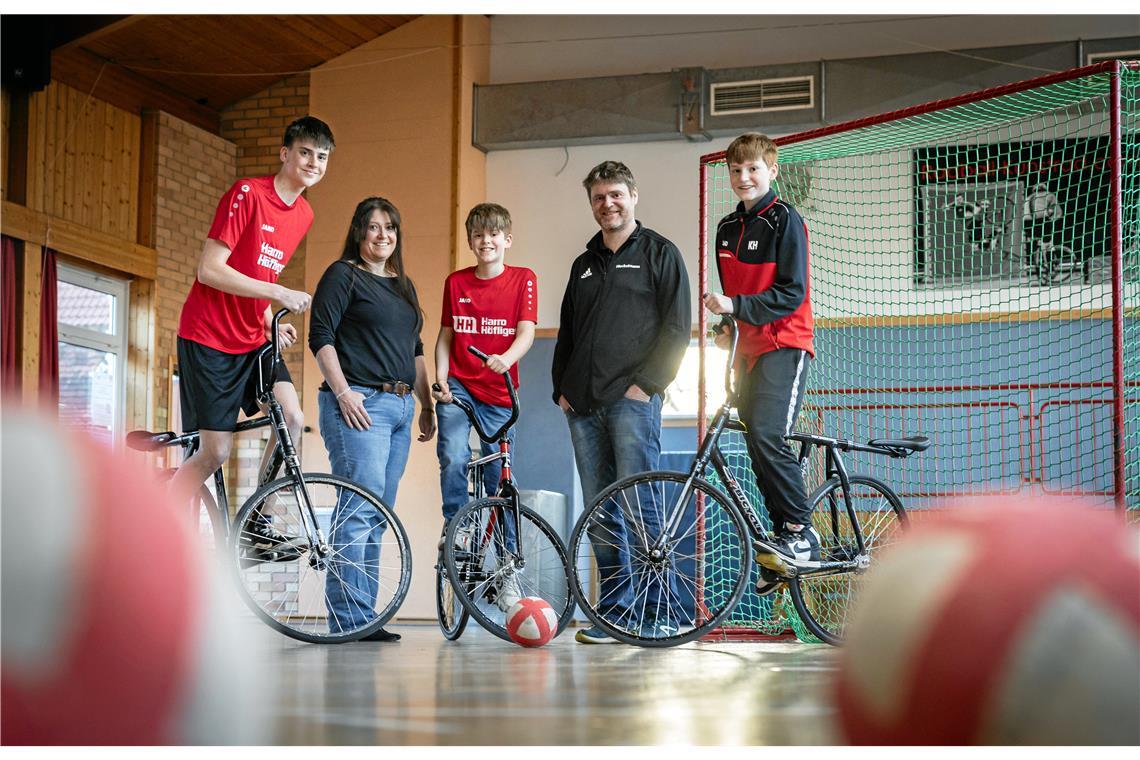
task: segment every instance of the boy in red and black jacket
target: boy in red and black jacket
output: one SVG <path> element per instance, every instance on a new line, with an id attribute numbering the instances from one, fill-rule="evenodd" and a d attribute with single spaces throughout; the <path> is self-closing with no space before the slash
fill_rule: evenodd
<path id="1" fill-rule="evenodd" d="M 719 222 L 715 239 L 718 271 L 724 294 L 705 294 L 704 305 L 714 314 L 735 316 L 739 326 L 738 354 L 735 368 L 739 413 L 748 430 L 747 443 L 757 483 L 777 536 L 776 547 L 785 557 L 803 561 L 819 561 L 820 538 L 810 522 L 810 513 L 797 457 L 783 438 L 792 431 L 803 400 L 808 365 L 814 356 L 812 308 L 810 302 L 809 247 L 807 228 L 798 211 L 779 199 L 770 187 L 778 172 L 778 148 L 770 138 L 757 133 L 747 133 L 732 142 L 726 152 L 732 189 L 741 201 L 734 212 Z M 773 574 L 765 572 L 757 589 L 762 595 L 773 592 L 780 584 Z"/>

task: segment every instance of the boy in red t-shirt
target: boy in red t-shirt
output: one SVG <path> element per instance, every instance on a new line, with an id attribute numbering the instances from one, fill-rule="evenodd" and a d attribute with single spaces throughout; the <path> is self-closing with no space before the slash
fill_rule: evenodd
<path id="1" fill-rule="evenodd" d="M 329 126 L 314 117 L 306 116 L 293 121 L 286 130 L 280 152 L 281 167 L 276 175 L 239 179 L 221 199 L 199 260 L 196 279 L 183 306 L 178 331 L 178 352 L 183 430 L 199 430 L 200 449 L 182 464 L 172 480 L 171 490 L 187 499 L 228 459 L 239 412 L 256 413 L 256 356 L 268 338 L 272 317 L 271 300 L 297 313 L 307 310 L 312 296 L 277 285 L 278 277 L 311 225 L 314 213 L 302 193 L 322 180 L 334 142 Z M 299 440 L 304 421 L 297 394 L 283 362 L 279 364 L 274 393 L 281 405 L 292 437 Z M 279 336 L 283 349 L 295 341 L 298 333 L 292 325 L 280 325 Z"/>
<path id="2" fill-rule="evenodd" d="M 466 220 L 468 242 L 478 264 L 449 274 L 444 286 L 441 326 L 435 349 L 436 381 L 442 390 L 435 392 L 439 436 L 437 448 L 445 525 L 468 500 L 466 466 L 471 457 L 469 442 L 471 424 L 462 410 L 448 402 L 459 397 L 471 405 L 482 427 L 493 432 L 511 416 L 511 401 L 501 374 L 508 372 L 518 386 L 518 362 L 532 346 L 537 318 L 537 280 L 529 268 L 505 266 L 505 253 L 513 243 L 509 210 L 497 204 L 485 203 L 473 207 Z M 496 493 L 501 469 L 497 462 L 484 469 L 484 481 L 488 495 Z M 513 585 L 499 589 L 497 603 L 505 612 L 520 597 Z M 474 346 L 489 356 L 486 364 L 468 352 L 468 346 Z M 483 456 L 495 453 L 498 447 L 482 442 Z"/>

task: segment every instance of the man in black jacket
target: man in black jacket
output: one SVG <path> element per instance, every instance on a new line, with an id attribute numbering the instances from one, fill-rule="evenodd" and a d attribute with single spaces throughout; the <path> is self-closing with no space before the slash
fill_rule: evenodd
<path id="1" fill-rule="evenodd" d="M 659 466 L 662 395 L 674 378 L 690 340 L 691 310 L 688 278 L 680 252 L 672 242 L 636 221 L 633 213 L 639 196 L 631 171 L 622 163 L 607 160 L 593 169 L 584 181 L 595 219 L 601 228 L 572 266 L 561 309 L 560 325 L 552 366 L 553 398 L 566 413 L 585 502 L 589 505 L 604 488 L 618 479 Z M 604 526 L 599 520 L 590 533 L 601 573 L 599 610 L 607 617 L 628 617 L 634 601 L 630 583 L 626 531 L 622 517 L 615 508 Z M 579 632 L 575 638 L 581 643 L 606 643 L 615 641 L 595 627 Z M 667 616 L 659 615 L 643 625 L 669 626 Z M 662 605 L 639 599 L 638 608 L 660 610 Z M 646 515 L 646 529 L 650 531 L 652 518 Z"/>

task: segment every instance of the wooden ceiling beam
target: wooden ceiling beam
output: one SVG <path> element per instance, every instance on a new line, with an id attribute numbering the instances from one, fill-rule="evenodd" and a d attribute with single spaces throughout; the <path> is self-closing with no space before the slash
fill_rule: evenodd
<path id="1" fill-rule="evenodd" d="M 141 114 L 145 108 L 161 110 L 215 134 L 220 134 L 221 120 L 219 111 L 197 103 L 191 98 L 168 88 L 161 84 L 100 58 L 81 48 L 54 51 L 52 58 L 52 78 L 73 88 L 128 111 Z"/>

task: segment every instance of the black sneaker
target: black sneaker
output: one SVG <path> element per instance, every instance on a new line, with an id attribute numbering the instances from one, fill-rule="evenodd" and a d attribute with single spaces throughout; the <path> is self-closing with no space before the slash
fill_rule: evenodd
<path id="1" fill-rule="evenodd" d="M 821 539 L 814 527 L 808 526 L 798 531 L 785 529 L 777 536 L 773 546 L 782 554 L 795 560 L 817 562 L 821 559 Z"/>
<path id="2" fill-rule="evenodd" d="M 270 520 L 263 515 L 256 515 L 248 520 L 242 529 L 241 537 L 244 559 L 253 562 L 283 562 L 297 559 L 301 554 L 301 539 L 282 534 L 274 528 Z"/>
<path id="3" fill-rule="evenodd" d="M 283 543 L 291 542 L 291 537 L 284 535 L 274 528 L 269 518 L 259 514 L 247 521 L 242 531 L 245 544 L 252 548 L 265 549 L 272 548 Z"/>
<path id="4" fill-rule="evenodd" d="M 755 590 L 758 595 L 765 596 L 772 594 L 785 584 L 785 580 L 774 571 L 766 567 L 761 565 L 759 569 L 759 578 Z"/>
<path id="5" fill-rule="evenodd" d="M 388 631 L 383 628 L 381 628 L 376 631 L 368 635 L 361 638 L 360 641 L 375 642 L 391 642 L 398 641 L 402 638 L 401 634 Z"/>

